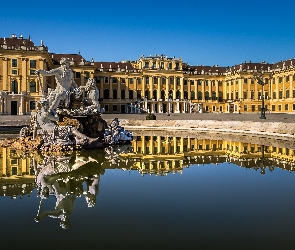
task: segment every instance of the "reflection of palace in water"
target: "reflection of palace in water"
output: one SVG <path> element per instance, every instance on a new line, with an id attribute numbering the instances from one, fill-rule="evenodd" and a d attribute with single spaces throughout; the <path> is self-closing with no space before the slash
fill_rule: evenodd
<path id="1" fill-rule="evenodd" d="M 286 148 L 283 143 L 274 146 L 254 144 L 254 140 L 241 142 L 230 140 L 164 136 L 156 136 L 135 136 L 131 144 L 110 146 L 102 150 L 95 150 L 72 152 L 67 155 L 56 156 L 42 155 L 37 152 L 32 152 L 30 156 L 25 156 L 13 149 L 7 148 L 0 148 L 0 196 L 8 196 L 12 198 L 21 198 L 25 195 L 30 196 L 33 190 L 37 189 L 37 194 L 40 198 L 40 203 L 35 220 L 39 222 L 46 217 L 59 218 L 61 228 L 68 228 L 70 224 L 69 217 L 72 212 L 73 205 L 76 199 L 84 197 L 89 207 L 95 206 L 99 188 L 100 176 L 104 174 L 107 169 L 117 169 L 133 171 L 137 171 L 143 176 L 147 174 L 152 175 L 163 176 L 170 174 L 182 173 L 183 169 L 197 165 L 229 163 L 248 169 L 258 170 L 261 174 L 265 174 L 267 169 L 271 172 L 276 168 L 293 171 L 295 162 L 294 149 Z M 42 204 L 51 197 L 56 200 L 55 207 L 50 210 L 43 211 Z"/>
<path id="2" fill-rule="evenodd" d="M 126 170 L 134 170 L 138 171 L 142 174 L 154 174 L 161 175 L 169 173 L 173 173 L 182 172 L 183 168 L 189 167 L 192 164 L 217 164 L 228 162 L 244 168 L 259 169 L 263 169 L 268 168 L 272 171 L 275 167 L 290 171 L 294 171 L 295 159 L 294 153 L 295 149 L 286 148 L 283 144 L 274 146 L 268 145 L 260 145 L 248 142 L 241 142 L 226 140 L 217 140 L 179 137 L 163 136 L 135 136 L 130 145 L 126 145 L 106 148 L 103 154 L 100 158 L 95 160 L 98 164 L 100 168 L 96 174 L 104 173 L 106 169 L 112 169 L 116 168 Z M 36 186 L 36 165 L 38 165 L 37 160 L 33 157 L 24 156 L 13 149 L 7 148 L 0 148 L 0 195 L 19 196 L 30 193 Z M 54 163 L 52 167 L 54 174 L 72 171 L 79 161 L 85 163 L 75 155 L 70 155 L 67 159 L 63 158 L 60 163 L 56 158 L 48 157 L 44 157 L 48 162 L 53 159 Z"/>
<path id="3" fill-rule="evenodd" d="M 225 162 L 229 162 L 241 167 L 257 169 L 261 169 L 261 173 L 265 173 L 265 168 L 268 167 L 271 171 L 276 167 L 292 171 L 294 171 L 295 158 L 294 155 L 294 149 L 285 148 L 285 147 L 259 145 L 254 143 L 223 140 L 201 139 L 195 138 L 152 136 L 138 136 L 133 138 L 132 145 L 133 151 L 126 154 L 121 154 L 121 157 L 127 159 L 133 159 L 135 163 L 133 167 L 143 174 L 150 174 L 163 175 L 169 173 L 181 172 L 184 167 L 188 167 L 192 164 L 217 164 Z"/>

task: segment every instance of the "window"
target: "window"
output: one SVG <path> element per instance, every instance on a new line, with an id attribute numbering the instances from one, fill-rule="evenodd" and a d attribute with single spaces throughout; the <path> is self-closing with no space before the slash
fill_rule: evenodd
<path id="1" fill-rule="evenodd" d="M 190 84 L 193 85 L 194 85 L 194 80 L 190 80 Z"/>
<path id="2" fill-rule="evenodd" d="M 292 104 L 292 109 L 295 110 L 295 104 Z"/>
<path id="3" fill-rule="evenodd" d="M 282 79 L 284 78 L 280 77 L 279 78 L 279 83 L 282 83 Z"/>
<path id="4" fill-rule="evenodd" d="M 30 75 L 35 75 L 35 70 L 30 70 Z"/>
<path id="5" fill-rule="evenodd" d="M 129 90 L 129 99 L 133 99 L 133 90 Z"/>
<path id="6" fill-rule="evenodd" d="M 133 84 L 134 82 L 134 78 L 128 78 L 128 82 L 129 84 Z"/>
<path id="7" fill-rule="evenodd" d="M 286 96 L 284 97 L 289 98 L 289 90 L 286 90 Z"/>
<path id="8" fill-rule="evenodd" d="M 208 80 L 205 80 L 205 86 L 208 86 Z"/>
<path id="9" fill-rule="evenodd" d="M 145 80 L 146 84 L 149 84 L 149 77 L 145 77 Z"/>
<path id="10" fill-rule="evenodd" d="M 16 69 L 12 69 L 12 73 L 13 75 L 17 75 L 18 74 L 18 70 Z"/>
<path id="11" fill-rule="evenodd" d="M 149 68 L 149 62 L 145 62 L 145 68 Z"/>
<path id="12" fill-rule="evenodd" d="M 17 67 L 18 62 L 17 59 L 12 59 L 12 67 Z"/>
<path id="13" fill-rule="evenodd" d="M 109 110 L 109 105 L 105 104 L 107 105 L 104 105 L 104 108 L 107 113 Z"/>
<path id="14" fill-rule="evenodd" d="M 212 100 L 217 100 L 216 93 L 214 90 L 212 93 Z"/>
<path id="15" fill-rule="evenodd" d="M 283 98 L 282 94 L 282 90 L 280 90 L 279 93 L 279 99 L 282 99 Z"/>
<path id="16" fill-rule="evenodd" d="M 276 92 L 273 92 L 273 99 L 276 99 Z"/>
<path id="17" fill-rule="evenodd" d="M 193 91 L 191 91 L 191 100 L 195 100 L 195 92 Z"/>
<path id="18" fill-rule="evenodd" d="M 275 105 L 272 105 L 272 111 L 275 111 Z"/>
<path id="19" fill-rule="evenodd" d="M 202 86 L 202 80 L 198 80 L 198 85 L 201 86 Z"/>
<path id="20" fill-rule="evenodd" d="M 113 89 L 113 99 L 117 99 L 118 98 L 117 95 L 117 89 Z"/>
<path id="21" fill-rule="evenodd" d="M 248 106 L 246 105 L 244 105 L 244 111 L 248 111 Z"/>
<path id="22" fill-rule="evenodd" d="M 153 77 L 153 84 L 158 84 L 158 78 L 157 77 Z"/>
<path id="23" fill-rule="evenodd" d="M 169 78 L 169 82 L 171 85 L 174 84 L 174 79 L 175 78 L 171 77 Z"/>
<path id="24" fill-rule="evenodd" d="M 251 109 L 253 113 L 255 110 L 255 105 L 251 105 Z"/>
<path id="25" fill-rule="evenodd" d="M 244 84 L 247 84 L 247 78 L 244 78 Z"/>
<path id="26" fill-rule="evenodd" d="M 207 90 L 205 93 L 205 100 L 209 100 L 209 92 Z"/>
<path id="27" fill-rule="evenodd" d="M 187 85 L 187 79 L 184 79 L 184 85 Z"/>
<path id="28" fill-rule="evenodd" d="M 123 88 L 121 91 L 121 99 L 125 99 L 125 90 Z"/>
<path id="29" fill-rule="evenodd" d="M 170 61 L 169 65 L 169 69 L 172 69 L 172 63 Z"/>
<path id="30" fill-rule="evenodd" d="M 106 89 L 104 91 L 104 98 L 108 99 L 109 97 L 109 91 L 110 90 Z"/>
<path id="31" fill-rule="evenodd" d="M 251 99 L 254 99 L 254 91 L 251 91 Z"/>
<path id="32" fill-rule="evenodd" d="M 141 99 L 141 90 L 137 90 L 137 99 Z"/>
<path id="33" fill-rule="evenodd" d="M 213 87 L 214 85 L 215 87 L 215 81 L 213 80 L 211 82 Z"/>
<path id="34" fill-rule="evenodd" d="M 109 78 L 108 77 L 104 77 L 104 83 L 107 83 L 105 84 L 109 83 Z"/>
<path id="35" fill-rule="evenodd" d="M 179 63 L 177 61 L 175 68 L 177 71 L 179 68 Z"/>
<path id="36" fill-rule="evenodd" d="M 202 92 L 200 90 L 198 93 L 198 100 L 202 100 Z"/>
<path id="37" fill-rule="evenodd" d="M 288 104 L 285 104 L 285 111 L 288 111 Z"/>
<path id="38" fill-rule="evenodd" d="M 243 98 L 246 99 L 247 99 L 247 91 L 244 91 L 243 94 Z"/>
<path id="39" fill-rule="evenodd" d="M 77 79 L 81 78 L 81 72 L 75 72 L 75 78 Z M 99 78 L 100 81 L 100 77 L 96 77 Z"/>
<path id="40" fill-rule="evenodd" d="M 36 60 L 30 60 L 30 68 L 34 68 L 35 70 L 36 66 Z"/>
<path id="41" fill-rule="evenodd" d="M 218 86 L 222 87 L 222 81 L 218 81 Z"/>
<path id="42" fill-rule="evenodd" d="M 37 91 L 36 88 L 36 83 L 33 79 L 30 83 L 30 89 L 29 87 L 30 91 L 31 92 L 36 92 Z"/>
<path id="43" fill-rule="evenodd" d="M 286 76 L 286 82 L 289 82 L 289 76 Z"/>
<path id="44" fill-rule="evenodd" d="M 141 84 L 141 78 L 137 78 L 137 84 Z"/>
<path id="45" fill-rule="evenodd" d="M 235 94 L 237 95 L 235 95 L 235 99 L 239 99 L 238 92 L 237 90 Z"/>
<path id="46" fill-rule="evenodd" d="M 125 78 L 121 78 L 121 84 L 125 84 L 126 83 L 126 79 Z"/>
<path id="47" fill-rule="evenodd" d="M 166 84 L 166 78 L 164 77 L 161 78 L 161 83 L 164 84 Z"/>
<path id="48" fill-rule="evenodd" d="M 254 78 L 251 78 L 251 84 L 254 84 Z"/>
<path id="49" fill-rule="evenodd" d="M 29 101 L 29 110 L 31 111 L 36 109 L 36 101 Z"/>
<path id="50" fill-rule="evenodd" d="M 117 84 L 117 79 L 118 78 L 114 77 L 113 76 L 112 81 L 114 84 Z"/>
<path id="51" fill-rule="evenodd" d="M 16 93 L 18 93 L 18 82 L 15 80 L 14 79 L 11 83 L 11 92 Z"/>
<path id="52" fill-rule="evenodd" d="M 117 107 L 118 109 L 117 105 L 113 105 L 113 111 L 117 112 Z"/>
<path id="53" fill-rule="evenodd" d="M 278 111 L 282 111 L 282 105 L 278 105 Z"/>
<path id="54" fill-rule="evenodd" d="M 178 85 L 180 85 L 180 78 L 178 77 L 176 78 L 177 84 Z"/>

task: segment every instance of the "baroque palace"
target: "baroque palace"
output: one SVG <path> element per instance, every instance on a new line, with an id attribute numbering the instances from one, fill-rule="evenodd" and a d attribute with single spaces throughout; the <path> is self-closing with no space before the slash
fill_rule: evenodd
<path id="1" fill-rule="evenodd" d="M 18 37 L 14 34 L 7 38 L 0 38 L 0 114 L 19 115 L 29 114 L 36 109 L 36 103 L 42 95 L 42 91 L 48 92 L 56 87 L 54 76 L 39 76 L 35 74 L 36 69 L 50 70 L 59 67 L 61 58 L 65 57 L 71 59 L 71 68 L 74 73 L 76 83 L 80 86 L 84 86 L 89 78 L 95 79 L 100 95 L 100 106 L 104 113 L 191 113 L 206 112 L 243 113 L 260 112 L 263 98 L 266 111 L 278 113 L 294 113 L 295 109 L 294 99 L 295 95 L 295 58 L 275 63 L 260 62 L 262 63 L 245 62 L 230 67 L 210 66 L 192 66 L 183 62 L 182 58 L 168 57 L 164 55 L 146 56 L 142 55 L 137 61 L 103 62 L 87 61 L 79 54 L 61 54 L 51 53 L 41 40 L 40 46 L 35 45 L 30 38 Z M 254 74 L 260 75 L 262 81 L 258 81 Z"/>

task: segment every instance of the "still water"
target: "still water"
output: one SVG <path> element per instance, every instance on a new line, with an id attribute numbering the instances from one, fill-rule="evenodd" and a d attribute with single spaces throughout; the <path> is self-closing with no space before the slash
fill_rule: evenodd
<path id="1" fill-rule="evenodd" d="M 167 136 L 136 136 L 130 144 L 98 150 L 81 151 L 57 155 L 43 155 L 37 152 L 25 154 L 9 148 L 1 148 L 0 163 L 0 217 L 1 249 L 13 249 L 28 247 L 35 249 L 76 249 L 80 247 L 84 249 L 94 248 L 99 249 L 295 249 L 295 164 L 294 150 L 291 143 L 266 142 L 264 145 L 253 143 L 259 140 L 238 141 L 219 139 L 190 138 Z"/>

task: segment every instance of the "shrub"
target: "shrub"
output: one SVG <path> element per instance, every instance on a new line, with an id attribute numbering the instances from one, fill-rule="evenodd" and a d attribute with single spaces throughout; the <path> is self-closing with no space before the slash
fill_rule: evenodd
<path id="1" fill-rule="evenodd" d="M 149 113 L 148 115 L 147 113 L 146 120 L 156 120 L 156 115 L 151 113 Z"/>

